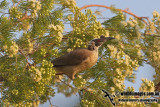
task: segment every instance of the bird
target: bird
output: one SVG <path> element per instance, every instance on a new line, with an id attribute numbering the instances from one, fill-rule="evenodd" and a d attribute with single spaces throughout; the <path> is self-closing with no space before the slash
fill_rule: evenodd
<path id="1" fill-rule="evenodd" d="M 59 75 L 64 74 L 68 76 L 71 80 L 74 80 L 75 79 L 75 75 L 80 72 L 84 71 L 90 68 L 96 64 L 98 59 L 98 48 L 104 43 L 110 40 L 114 39 L 116 38 L 110 37 L 106 37 L 102 35 L 102 36 L 99 37 L 101 38 L 98 38 L 91 40 L 89 44 L 88 43 L 88 48 L 86 48 L 76 49 L 55 59 L 50 62 L 54 65 L 53 66 L 58 73 L 56 74 Z"/>

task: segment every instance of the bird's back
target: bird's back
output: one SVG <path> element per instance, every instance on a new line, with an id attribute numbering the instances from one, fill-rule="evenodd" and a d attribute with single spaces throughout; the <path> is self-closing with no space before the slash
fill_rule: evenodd
<path id="1" fill-rule="evenodd" d="M 94 65 L 96 64 L 98 57 L 98 50 L 93 50 L 93 51 L 86 49 L 79 49 L 75 50 L 58 58 L 57 58 L 54 60 L 52 62 L 56 70 L 56 71 L 61 72 L 65 74 L 71 78 L 72 79 L 74 79 L 74 75 L 79 72 L 86 70 L 90 68 Z"/>

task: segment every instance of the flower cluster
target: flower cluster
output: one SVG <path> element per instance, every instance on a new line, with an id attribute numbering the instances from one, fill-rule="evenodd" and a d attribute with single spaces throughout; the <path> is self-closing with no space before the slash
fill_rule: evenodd
<path id="1" fill-rule="evenodd" d="M 150 31 L 147 33 L 154 34 L 156 29 L 155 24 L 154 22 L 150 21 L 149 22 L 149 27 Z"/>
<path id="2" fill-rule="evenodd" d="M 47 83 L 51 80 L 54 75 L 55 77 L 56 72 L 53 68 L 53 64 L 51 62 L 44 60 L 42 62 L 42 67 L 41 65 L 40 71 L 42 75 L 43 79 L 42 81 L 46 83 Z"/>
<path id="3" fill-rule="evenodd" d="M 112 58 L 116 58 L 117 50 L 117 48 L 112 45 L 107 45 L 107 46 L 111 52 L 110 53 L 112 57 Z"/>
<path id="4" fill-rule="evenodd" d="M 17 95 L 18 95 L 18 90 L 14 89 L 13 91 L 12 89 L 12 94 Z"/>
<path id="5" fill-rule="evenodd" d="M 32 106 L 34 107 L 38 107 L 40 103 L 40 101 L 38 100 L 33 102 L 32 101 Z"/>
<path id="6" fill-rule="evenodd" d="M 74 85 L 79 89 L 83 88 L 85 86 L 86 82 L 85 78 L 84 80 L 79 74 L 77 77 L 73 82 Z"/>
<path id="7" fill-rule="evenodd" d="M 57 30 L 59 32 L 63 32 L 64 29 L 63 28 L 61 25 L 57 25 L 51 24 L 47 27 L 50 29 Z"/>
<path id="8" fill-rule="evenodd" d="M 120 40 L 121 37 L 120 34 L 116 34 L 115 38 L 118 40 Z"/>
<path id="9" fill-rule="evenodd" d="M 158 64 L 160 64 L 160 51 L 156 51 L 158 52 L 154 51 L 153 54 L 153 60 Z"/>
<path id="10" fill-rule="evenodd" d="M 31 6 L 35 8 L 37 9 L 35 10 L 40 10 L 41 9 L 41 5 L 39 1 L 35 0 L 27 0 L 33 4 Z"/>
<path id="11" fill-rule="evenodd" d="M 76 7 L 76 3 L 75 0 L 64 0 L 60 1 L 64 3 L 62 3 L 63 5 L 64 6 L 70 9 L 71 12 L 74 12 L 74 8 Z"/>
<path id="12" fill-rule="evenodd" d="M 116 68 L 114 68 L 113 76 L 112 80 L 115 86 L 118 90 L 124 91 L 125 87 L 124 82 L 125 78 L 128 77 L 130 78 L 130 81 L 134 83 L 135 75 L 133 75 L 133 71 L 134 69 L 137 70 L 139 66 L 138 61 L 136 60 L 132 60 L 129 55 L 124 52 L 123 49 L 124 48 L 123 45 L 120 45 L 120 48 L 115 47 L 117 46 L 111 45 L 107 45 L 107 47 L 108 47 L 110 51 L 110 56 L 113 58 L 110 60 L 113 60 L 116 66 Z M 137 45 L 136 45 L 137 47 L 139 46 Z M 108 75 L 110 75 L 109 72 Z"/>
<path id="13" fill-rule="evenodd" d="M 129 26 L 134 27 L 137 25 L 137 21 L 131 17 L 130 17 L 128 21 L 127 22 Z"/>
<path id="14" fill-rule="evenodd" d="M 22 15 L 22 12 L 18 11 L 18 8 L 17 8 L 13 6 L 13 7 L 9 9 L 9 11 L 11 19 L 15 18 L 19 18 L 18 19 L 22 17 L 23 13 Z"/>
<path id="15" fill-rule="evenodd" d="M 10 46 L 9 52 L 9 54 L 10 52 L 9 57 L 12 57 L 17 54 L 18 50 L 18 45 L 14 42 L 12 40 L 12 46 Z"/>
<path id="16" fill-rule="evenodd" d="M 124 91 L 125 85 L 124 84 L 125 76 L 121 75 L 121 71 L 122 72 L 118 67 L 116 70 L 116 76 L 113 77 L 113 82 L 118 89 L 122 91 Z"/>
<path id="17" fill-rule="evenodd" d="M 69 41 L 72 47 L 74 46 L 75 47 L 86 47 L 86 44 L 83 42 L 90 41 L 91 38 L 99 38 L 100 35 L 106 35 L 107 37 L 109 36 L 109 32 L 105 30 L 105 27 L 104 29 L 99 21 L 96 21 L 96 17 L 93 13 L 92 15 L 92 11 L 89 9 L 86 10 L 85 13 L 82 13 L 79 9 L 75 9 L 74 17 L 70 15 L 69 14 L 68 19 L 71 23 L 71 27 L 73 28 L 73 31 L 72 31 L 74 35 L 75 35 L 77 39 L 79 39 L 81 40 L 75 41 L 76 39 L 72 39 L 72 41 L 70 37 Z M 82 40 L 82 44 L 81 46 L 81 42 Z"/>
<path id="18" fill-rule="evenodd" d="M 157 11 L 155 11 L 151 14 L 153 14 L 153 17 L 159 17 L 160 15 Z"/>
<path id="19" fill-rule="evenodd" d="M 126 21 L 121 21 L 121 25 L 123 25 L 125 27 L 128 25 Z"/>
<path id="20" fill-rule="evenodd" d="M 149 21 L 149 25 L 146 30 L 147 32 L 145 33 L 150 34 L 156 34 L 158 29 L 157 30 L 157 26 L 160 26 L 160 14 L 156 11 L 153 12 L 153 17 L 151 21 Z"/>
<path id="21" fill-rule="evenodd" d="M 107 29 L 104 35 L 106 36 L 104 37 L 109 37 L 109 31 Z"/>
<path id="22" fill-rule="evenodd" d="M 115 87 L 110 87 L 110 94 L 115 94 Z"/>
<path id="23" fill-rule="evenodd" d="M 154 41 L 153 47 L 156 48 L 151 52 L 149 53 L 151 54 L 153 59 L 152 60 L 154 61 L 155 65 L 160 65 L 160 46 L 159 48 L 160 44 L 160 39 L 159 38 L 155 38 Z"/>
<path id="24" fill-rule="evenodd" d="M 128 68 L 132 68 L 132 66 L 136 68 L 134 69 L 137 70 L 137 69 L 139 65 L 138 66 L 138 61 L 137 60 L 133 60 L 130 58 L 131 57 L 124 53 L 125 52 L 121 49 L 120 48 L 118 52 L 117 50 L 118 50 L 115 46 L 111 45 L 107 45 L 108 49 L 109 47 L 111 57 L 115 59 L 117 59 L 117 63 L 121 64 L 125 64 Z M 137 53 L 140 57 L 141 53 L 139 51 L 139 49 Z M 123 48 L 123 46 L 120 47 Z"/>
<path id="25" fill-rule="evenodd" d="M 91 101 L 90 101 L 83 99 L 82 98 L 81 103 L 82 103 L 84 107 L 95 107 L 95 100 Z"/>
<path id="26" fill-rule="evenodd" d="M 139 91 L 148 92 L 154 92 L 154 83 L 152 81 L 142 78 L 142 83 L 140 89 L 139 87 Z"/>
<path id="27" fill-rule="evenodd" d="M 41 9 L 41 5 L 39 1 L 35 0 L 30 0 L 28 1 L 31 7 L 33 8 L 32 17 L 37 16 L 37 12 Z"/>
<path id="28" fill-rule="evenodd" d="M 18 46 L 13 40 L 11 43 L 11 46 L 9 47 L 6 45 L 3 46 L 3 48 L 7 53 L 8 56 L 9 54 L 9 57 L 12 57 L 18 53 Z"/>
<path id="29" fill-rule="evenodd" d="M 64 28 L 63 29 L 62 25 L 57 25 L 51 24 L 47 27 L 50 29 L 50 35 L 55 37 L 55 43 L 56 42 L 60 42 L 62 39 L 63 37 L 63 33 L 62 35 Z M 55 36 L 55 35 L 56 35 L 57 36 Z"/>
<path id="30" fill-rule="evenodd" d="M 41 49 L 40 55 L 41 54 L 44 58 L 46 55 L 46 50 L 42 48 Z"/>
<path id="31" fill-rule="evenodd" d="M 38 69 L 33 66 L 30 66 L 32 67 L 28 70 L 32 73 L 29 74 L 31 74 L 31 78 L 36 82 L 38 82 L 42 79 L 41 72 L 38 70 L 40 69 Z"/>
<path id="32" fill-rule="evenodd" d="M 86 44 L 83 44 L 83 41 L 80 39 L 74 38 L 73 40 L 71 37 L 70 41 L 71 45 L 72 43 L 74 48 L 76 47 L 80 47 Z M 86 47 L 85 45 L 84 47 Z"/>
<path id="33" fill-rule="evenodd" d="M 34 46 L 33 42 L 30 41 L 30 39 L 28 39 L 28 52 L 31 53 L 32 53 L 33 49 L 34 51 L 33 44 Z"/>

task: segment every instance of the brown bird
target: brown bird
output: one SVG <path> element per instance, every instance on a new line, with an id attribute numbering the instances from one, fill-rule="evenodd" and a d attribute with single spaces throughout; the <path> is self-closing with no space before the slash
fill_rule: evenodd
<path id="1" fill-rule="evenodd" d="M 95 65 L 98 59 L 98 48 L 104 43 L 109 40 L 116 39 L 112 37 L 106 37 L 102 36 L 99 38 L 91 40 L 90 44 L 89 44 L 87 49 L 77 49 L 71 52 L 61 56 L 57 58 L 52 61 L 50 62 L 52 62 L 54 66 L 53 66 L 57 72 L 60 72 L 57 74 L 63 74 L 67 75 L 70 79 L 75 79 L 75 74 L 77 74 L 77 73 L 88 69 Z"/>

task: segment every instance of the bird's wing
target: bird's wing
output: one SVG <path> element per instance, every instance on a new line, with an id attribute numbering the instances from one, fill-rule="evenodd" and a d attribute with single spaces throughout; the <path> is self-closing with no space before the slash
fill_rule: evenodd
<path id="1" fill-rule="evenodd" d="M 75 50 L 71 52 L 57 58 L 50 62 L 52 62 L 54 66 L 55 67 L 62 66 L 66 66 L 69 65 L 67 66 L 77 65 L 81 63 L 89 57 L 90 57 L 91 51 L 86 49 L 79 49 Z"/>

